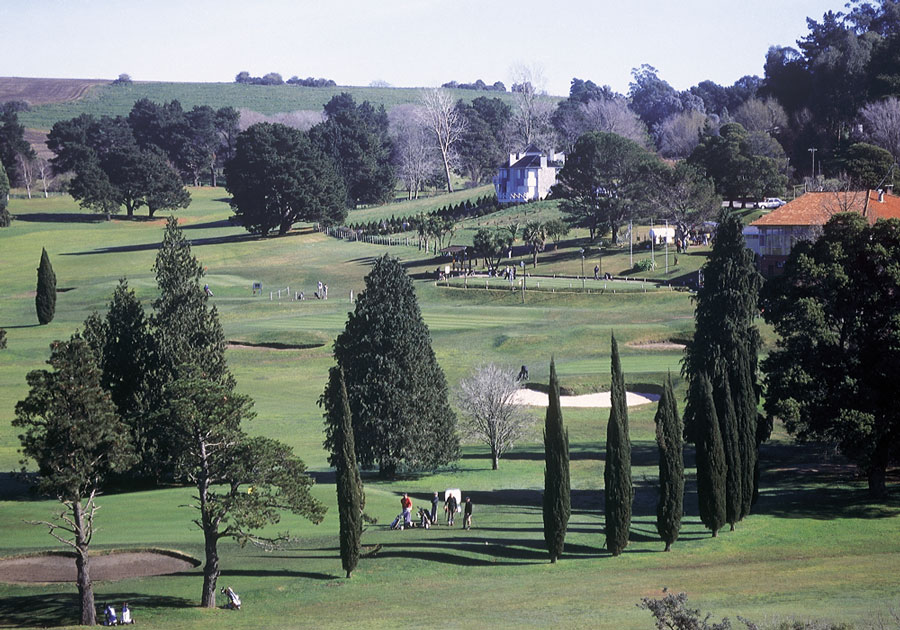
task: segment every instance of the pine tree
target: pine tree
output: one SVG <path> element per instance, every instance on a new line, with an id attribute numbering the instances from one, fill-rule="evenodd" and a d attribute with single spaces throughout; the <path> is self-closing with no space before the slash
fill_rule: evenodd
<path id="1" fill-rule="evenodd" d="M 737 444 L 737 457 L 727 456 L 732 466 L 738 466 L 737 475 L 732 474 L 730 488 L 736 488 L 735 477 L 740 480 L 740 496 L 731 497 L 739 506 L 735 517 L 738 521 L 749 513 L 753 492 L 746 489 L 752 487 L 758 455 L 757 429 L 758 425 L 757 405 L 759 397 L 756 379 L 756 365 L 760 342 L 759 332 L 754 323 L 758 312 L 758 295 L 763 281 L 755 266 L 752 252 L 746 247 L 742 233 L 743 225 L 737 215 L 725 209 L 720 213 L 714 248 L 707 263 L 703 268 L 704 284 L 697 293 L 695 315 L 695 333 L 685 352 L 682 371 L 689 382 L 704 372 L 712 382 L 719 412 L 723 413 L 722 390 L 727 382 L 730 387 L 735 420 L 723 428 L 722 438 L 726 454 L 732 450 L 731 445 Z M 702 400 L 688 398 L 684 418 L 686 439 L 695 443 L 701 422 Z M 736 440 L 732 440 L 731 432 L 736 433 Z M 696 407 L 694 402 L 701 402 L 701 407 Z"/>
<path id="2" fill-rule="evenodd" d="M 102 374 L 100 383 L 110 394 L 120 416 L 130 429 L 133 443 L 142 460 L 133 472 L 140 476 L 153 476 L 154 448 L 151 438 L 155 421 L 149 410 L 153 384 L 157 369 L 154 341 L 143 306 L 133 290 L 129 288 L 127 279 L 121 278 L 109 303 L 105 318 L 94 312 L 85 320 L 83 335 L 97 357 Z"/>
<path id="3" fill-rule="evenodd" d="M 554 362 L 551 358 L 549 390 L 549 402 L 545 418 L 544 436 L 545 452 L 545 481 L 543 499 L 543 511 L 544 535 L 551 563 L 555 563 L 563 551 L 568 522 L 571 512 L 568 432 L 564 427 L 560 402 L 559 385 Z"/>
<path id="4" fill-rule="evenodd" d="M 142 452 L 142 466 L 161 479 L 174 473 L 174 456 L 179 450 L 177 428 L 167 423 L 166 419 L 176 417 L 165 409 L 169 399 L 164 392 L 166 386 L 176 380 L 188 377 L 195 378 L 198 372 L 203 379 L 220 383 L 226 388 L 234 387 L 234 379 L 228 369 L 225 358 L 225 338 L 215 307 L 209 308 L 207 295 L 200 283 L 204 272 L 202 266 L 192 254 L 190 246 L 175 218 L 170 216 L 167 221 L 165 232 L 154 266 L 160 295 L 153 303 L 154 312 L 150 318 L 155 365 L 150 384 L 147 407 L 158 410 L 159 419 L 150 416 Z"/>
<path id="5" fill-rule="evenodd" d="M 65 507 L 57 520 L 38 522 L 48 527 L 50 535 L 74 549 L 82 625 L 96 624 L 89 550 L 95 531 L 96 497 L 109 475 L 132 465 L 133 453 L 126 427 L 122 424 L 108 395 L 99 384 L 100 373 L 91 350 L 85 341 L 76 335 L 66 342 L 56 341 L 51 346 L 50 365 L 53 371 L 41 370 L 30 371 L 26 379 L 30 388 L 28 396 L 16 405 L 16 416 L 11 425 L 25 429 L 20 438 L 23 455 L 36 461 L 40 474 L 37 488 L 40 492 L 57 498 Z"/>
<path id="6" fill-rule="evenodd" d="M 334 342 L 334 353 L 338 364 L 343 370 L 352 415 L 358 464 L 364 468 L 378 466 L 381 476 L 392 476 L 400 470 L 432 470 L 459 458 L 459 442 L 456 432 L 456 417 L 449 404 L 446 380 L 432 349 L 430 333 L 422 318 L 412 282 L 398 259 L 386 255 L 377 260 L 365 280 L 366 289 L 358 296 L 355 310 L 348 318 L 345 329 Z M 333 440 L 326 440 L 326 449 L 335 452 Z"/>
<path id="7" fill-rule="evenodd" d="M 38 319 L 40 324 L 44 325 L 49 323 L 53 320 L 55 312 L 56 296 L 56 277 L 49 259 L 46 249 L 42 249 L 42 253 L 39 266 L 37 270 L 38 274 L 35 302 Z"/>
<path id="8" fill-rule="evenodd" d="M 356 458 L 352 418 L 342 371 L 336 366 L 330 370 L 327 389 L 331 403 L 326 417 L 327 427 L 332 430 L 333 439 L 337 450 L 331 454 L 330 460 L 336 471 L 336 483 L 337 497 L 340 519 L 340 552 L 343 568 L 348 579 L 358 563 L 362 531 L 363 490 Z"/>
<path id="9" fill-rule="evenodd" d="M 8 203 L 9 185 L 9 181 L 4 167 L 2 163 L 0 163 L 0 228 L 7 227 L 11 224 L 11 217 L 7 208 Z"/>
<path id="10" fill-rule="evenodd" d="M 713 394 L 725 460 L 726 470 L 725 496 L 726 504 L 726 521 L 734 531 L 734 525 L 740 518 L 743 501 L 742 497 L 743 485 L 740 446 L 740 436 L 735 408 L 727 375 L 716 378 L 720 381 L 713 388 Z"/>
<path id="11" fill-rule="evenodd" d="M 678 412 L 670 374 L 666 381 L 655 418 L 657 443 L 659 450 L 659 499 L 657 509 L 657 529 L 661 538 L 665 543 L 665 550 L 669 551 L 672 543 L 676 541 L 680 531 L 683 514 L 684 480 L 684 471 L 682 425 Z"/>
<path id="12" fill-rule="evenodd" d="M 631 445 L 628 424 L 626 394 L 617 343 L 613 334 L 611 341 L 611 407 L 607 430 L 606 461 L 604 473 L 605 489 L 606 548 L 614 556 L 619 555 L 628 543 L 634 493 L 631 475 Z"/>
<path id="13" fill-rule="evenodd" d="M 713 395 L 712 387 L 707 376 L 702 373 L 691 381 L 689 400 L 696 411 L 697 433 L 696 449 L 697 475 L 697 490 L 700 518 L 704 525 L 711 530 L 714 537 L 726 521 L 726 499 L 725 495 L 726 475 L 725 455 Z"/>

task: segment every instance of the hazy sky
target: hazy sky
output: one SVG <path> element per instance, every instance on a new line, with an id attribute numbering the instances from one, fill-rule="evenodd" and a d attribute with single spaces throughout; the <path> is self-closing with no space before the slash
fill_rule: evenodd
<path id="1" fill-rule="evenodd" d="M 230 82 L 240 70 L 257 77 L 274 70 L 286 79 L 293 75 L 332 78 L 340 85 L 366 85 L 377 79 L 402 87 L 434 86 L 450 80 L 512 83 L 514 65 L 541 67 L 547 92 L 566 95 L 571 77 L 588 79 L 626 93 L 631 69 L 647 62 L 657 68 L 661 77 L 680 90 L 707 79 L 727 85 L 746 74 L 762 75 L 766 51 L 770 45 L 793 45 L 807 31 L 805 17 L 820 19 L 827 10 L 841 10 L 846 0 L 517 0 L 510 2 L 450 0 L 0 0 L 0 76 L 75 78 L 111 78 L 127 72 L 134 80 Z"/>

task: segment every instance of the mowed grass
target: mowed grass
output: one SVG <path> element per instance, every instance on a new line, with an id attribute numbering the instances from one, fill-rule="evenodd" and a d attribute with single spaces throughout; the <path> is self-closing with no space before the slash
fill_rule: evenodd
<path id="1" fill-rule="evenodd" d="M 545 559 L 540 502 L 544 468 L 540 426 L 544 409 L 532 409 L 536 424 L 531 435 L 501 460 L 500 470 L 492 472 L 486 447 L 467 443 L 461 461 L 444 471 L 390 482 L 366 476 L 367 510 L 380 520 L 363 535 L 369 551 L 351 580 L 341 579 L 334 483 L 322 446 L 321 409 L 315 404 L 332 362 L 331 343 L 342 328 L 373 258 L 387 252 L 400 257 L 414 275 L 435 268 L 441 261 L 410 247 L 389 247 L 341 241 L 302 228 L 282 238 L 257 239 L 230 225 L 223 190 L 199 189 L 180 219 L 206 272 L 229 341 L 297 344 L 302 349 L 231 348 L 227 356 L 240 390 L 255 398 L 257 415 L 247 430 L 285 440 L 304 459 L 317 481 L 315 493 L 330 509 L 319 526 L 289 516 L 272 531 L 290 530 L 297 540 L 274 553 L 223 542 L 220 585 L 231 585 L 245 600 L 243 612 L 197 609 L 202 581 L 200 568 L 173 576 L 95 583 L 98 601 L 130 602 L 140 625 L 153 628 L 279 628 L 298 625 L 320 628 L 377 628 L 439 622 L 446 626 L 652 628 L 651 616 L 635 606 L 642 596 L 658 596 L 663 588 L 688 592 L 691 603 L 719 617 L 741 615 L 759 622 L 796 617 L 867 623 L 897 604 L 897 568 L 900 564 L 900 502 L 870 503 L 854 470 L 821 448 L 793 446 L 781 429 L 763 448 L 761 495 L 752 517 L 712 540 L 697 517 L 692 448 L 686 451 L 689 473 L 682 537 L 667 554 L 655 533 L 656 453 L 652 404 L 630 411 L 636 497 L 631 543 L 623 555 L 612 559 L 603 548 L 603 463 L 607 410 L 563 409 L 572 452 L 573 511 L 564 558 L 552 567 Z M 684 339 L 691 332 L 693 307 L 689 294 L 667 290 L 633 294 L 528 293 L 523 306 L 519 292 L 450 289 L 425 279 L 415 281 L 423 316 L 432 331 L 434 349 L 452 388 L 480 362 L 528 364 L 533 381 L 547 383 L 550 356 L 555 358 L 562 384 L 583 391 L 608 387 L 610 334 L 616 334 L 628 383 L 658 385 L 670 370 L 678 382 L 680 351 L 648 348 L 647 343 Z M 68 337 L 92 310 L 103 310 L 119 278 L 126 275 L 147 307 L 156 293 L 152 265 L 165 221 L 94 221 L 67 198 L 10 202 L 18 220 L 0 234 L 0 327 L 7 328 L 9 348 L 0 352 L 0 472 L 17 469 L 17 430 L 11 427 L 15 403 L 26 395 L 25 373 L 43 366 L 51 340 Z M 176 548 L 202 559 L 202 536 L 191 523 L 190 488 L 169 488 L 103 495 L 96 548 Z M 78 596 L 73 585 L 0 585 L 0 625 L 18 627 L 58 626 L 76 622 Z M 0 556 L 58 548 L 43 528 L 25 525 L 22 521 L 49 518 L 58 504 L 22 493 L 23 486 L 6 473 L 0 480 Z M 475 501 L 475 528 L 389 531 L 386 526 L 399 510 L 399 493 L 409 490 L 417 506 L 447 487 L 459 487 Z M 33 294 L 41 247 L 47 247 L 61 288 L 54 323 L 36 327 Z M 329 285 L 329 300 L 289 301 L 286 288 L 311 296 L 319 279 Z M 559 248 L 580 269 L 577 240 Z M 251 296 L 251 282 L 263 282 L 263 296 Z"/>

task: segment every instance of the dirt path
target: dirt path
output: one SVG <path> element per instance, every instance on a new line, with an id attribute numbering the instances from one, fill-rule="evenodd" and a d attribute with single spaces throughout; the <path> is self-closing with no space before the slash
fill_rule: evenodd
<path id="1" fill-rule="evenodd" d="M 143 551 L 139 552 L 122 552 L 91 556 L 90 567 L 92 580 L 113 581 L 137 577 L 144 577 L 177 573 L 191 569 L 199 564 L 187 558 L 163 552 Z M 75 582 L 76 578 L 75 560 L 73 556 L 53 553 L 49 554 L 7 559 L 0 559 L 0 582 L 11 583 L 34 583 Z"/>
<path id="2" fill-rule="evenodd" d="M 560 396 L 561 407 L 602 408 L 611 408 L 611 399 L 610 392 L 598 392 L 600 393 L 587 394 L 576 396 Z M 528 389 L 519 389 L 514 400 L 516 404 L 531 406 L 542 406 L 546 407 L 549 403 L 549 398 L 547 394 Z M 659 399 L 659 395 L 649 394 L 640 394 L 632 392 L 626 392 L 627 406 L 636 406 L 654 402 Z"/>

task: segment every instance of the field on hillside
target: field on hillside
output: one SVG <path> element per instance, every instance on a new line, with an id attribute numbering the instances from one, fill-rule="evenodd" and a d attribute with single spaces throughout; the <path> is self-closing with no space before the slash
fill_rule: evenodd
<path id="1" fill-rule="evenodd" d="M 73 96 L 72 86 L 77 84 L 68 80 L 43 79 L 30 81 L 0 77 L 0 102 L 7 100 L 25 100 L 37 105 L 29 111 L 19 113 L 19 120 L 28 128 L 49 130 L 55 122 L 75 117 L 84 112 L 96 116 L 127 115 L 136 101 L 144 97 L 158 103 L 178 100 L 186 110 L 203 104 L 216 108 L 231 106 L 237 109 L 246 108 L 266 115 L 303 110 L 321 111 L 323 105 L 336 95 L 348 91 L 359 104 L 366 100 L 375 105 L 383 105 L 389 110 L 398 105 L 419 102 L 420 88 L 380 88 L 345 86 L 314 88 L 290 85 L 262 86 L 232 83 L 172 83 L 136 81 L 129 85 L 93 84 L 89 82 L 77 83 L 87 88 Z M 497 97 L 512 105 L 513 94 L 507 93 L 452 89 L 453 98 L 469 101 L 479 96 Z"/>
<path id="2" fill-rule="evenodd" d="M 468 443 L 458 464 L 433 474 L 386 482 L 366 474 L 367 510 L 380 520 L 363 534 L 370 552 L 349 581 L 341 577 L 334 479 L 322 447 L 322 410 L 314 403 L 324 387 L 334 337 L 341 331 L 373 258 L 388 252 L 401 258 L 414 278 L 423 317 L 431 330 L 435 352 L 452 388 L 482 361 L 529 366 L 533 382 L 546 383 L 551 355 L 555 358 L 562 384 L 583 393 L 608 387 L 610 334 L 618 339 L 627 383 L 633 389 L 653 389 L 671 372 L 681 398 L 679 343 L 691 334 L 693 305 L 688 292 L 665 290 L 631 293 L 528 292 L 524 304 L 518 292 L 444 286 L 424 277 L 445 261 L 411 247 L 342 241 L 303 227 L 282 238 L 256 239 L 227 221 L 230 212 L 221 189 L 191 189 L 193 205 L 177 214 L 206 273 L 231 348 L 226 356 L 240 388 L 257 402 L 250 432 L 285 440 L 303 458 L 317 482 L 313 493 L 330 507 L 320 526 L 286 517 L 276 530 L 291 529 L 296 541 L 277 552 L 222 542 L 220 586 L 231 585 L 244 599 L 243 612 L 198 609 L 202 580 L 200 568 L 168 576 L 95 583 L 97 603 L 128 601 L 141 627 L 168 630 L 230 628 L 378 628 L 440 623 L 448 627 L 544 628 L 559 625 L 592 628 L 653 628 L 651 614 L 636 607 L 641 597 L 658 597 L 664 589 L 688 592 L 691 604 L 716 618 L 743 616 L 765 627 L 786 619 L 819 619 L 871 627 L 899 606 L 900 505 L 893 476 L 891 500 L 872 504 L 854 469 L 822 447 L 794 445 L 780 428 L 762 449 L 761 496 L 750 518 L 712 540 L 699 522 L 693 468 L 689 469 L 682 536 L 666 554 L 655 530 L 657 462 L 652 404 L 630 409 L 636 499 L 630 545 L 615 559 L 603 549 L 603 458 L 608 410 L 563 409 L 571 447 L 572 513 L 564 556 L 555 566 L 546 562 L 540 505 L 543 480 L 542 409 L 531 410 L 537 423 L 531 436 L 500 460 L 500 470 L 492 472 L 487 448 Z M 67 338 L 92 310 L 103 310 L 119 278 L 126 276 L 148 310 L 156 289 L 151 268 L 166 220 L 104 221 L 83 211 L 69 197 L 10 201 L 16 220 L 0 233 L 0 326 L 8 330 L 8 347 L 0 356 L 0 557 L 58 549 L 44 529 L 22 521 L 50 518 L 58 503 L 29 495 L 18 476 L 18 431 L 11 426 L 15 403 L 26 395 L 25 373 L 43 367 L 52 340 Z M 191 524 L 190 489 L 166 488 L 103 495 L 95 549 L 173 548 L 202 559 L 203 537 Z M 75 623 L 78 607 L 74 584 L 0 584 L 0 627 L 55 627 Z M 404 490 L 421 506 L 432 491 L 459 487 L 475 504 L 474 529 L 388 530 Z M 49 253 L 60 289 L 54 322 L 38 327 L 34 311 L 35 272 L 43 246 Z M 580 275 L 584 234 L 574 233 L 541 257 L 534 273 Z M 329 300 L 291 301 L 285 295 L 301 290 L 311 296 L 318 280 L 329 284 Z M 622 265 L 627 250 L 604 255 L 604 265 Z M 275 342 L 304 348 L 277 350 L 247 345 Z M 511 210 L 481 221 L 513 221 Z M 553 205 L 530 207 L 528 213 L 554 213 Z M 263 282 L 263 296 L 251 296 L 251 283 Z M 700 249 L 689 258 L 693 271 L 703 260 Z M 686 449 L 687 466 L 693 466 L 693 450 Z"/>

